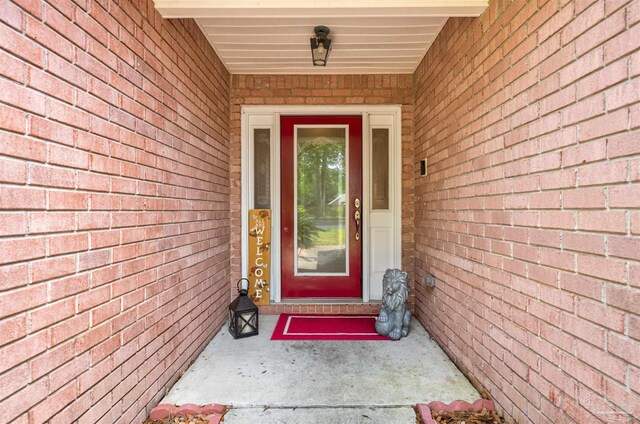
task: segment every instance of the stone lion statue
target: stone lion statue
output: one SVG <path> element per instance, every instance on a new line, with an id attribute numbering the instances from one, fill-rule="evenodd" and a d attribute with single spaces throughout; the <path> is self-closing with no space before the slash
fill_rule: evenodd
<path id="1" fill-rule="evenodd" d="M 378 334 L 389 337 L 394 340 L 398 340 L 402 337 L 407 336 L 411 317 L 411 312 L 407 308 L 406 304 L 409 292 L 407 273 L 397 269 L 387 269 L 383 278 L 383 288 L 382 303 L 380 313 L 376 320 L 375 327 Z"/>

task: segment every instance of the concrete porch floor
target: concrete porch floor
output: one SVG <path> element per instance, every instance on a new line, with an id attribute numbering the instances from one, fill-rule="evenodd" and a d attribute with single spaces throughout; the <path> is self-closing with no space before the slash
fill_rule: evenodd
<path id="1" fill-rule="evenodd" d="M 194 363 L 174 386 L 162 402 L 176 404 L 194 403 L 199 404 L 216 403 L 234 405 L 225 418 L 226 424 L 284 423 L 416 423 L 412 406 L 419 402 L 465 400 L 470 402 L 480 398 L 479 394 L 431 338 L 418 321 L 413 318 L 409 336 L 396 342 L 378 341 L 270 341 L 278 316 L 260 316 L 260 335 L 234 341 L 225 326 L 213 339 Z"/>

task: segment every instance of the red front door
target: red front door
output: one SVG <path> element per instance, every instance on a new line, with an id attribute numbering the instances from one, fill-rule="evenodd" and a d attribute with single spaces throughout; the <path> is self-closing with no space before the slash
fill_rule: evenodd
<path id="1" fill-rule="evenodd" d="M 281 184 L 282 294 L 283 298 L 357 298 L 362 296 L 362 126 L 362 116 L 283 116 L 281 120 Z"/>

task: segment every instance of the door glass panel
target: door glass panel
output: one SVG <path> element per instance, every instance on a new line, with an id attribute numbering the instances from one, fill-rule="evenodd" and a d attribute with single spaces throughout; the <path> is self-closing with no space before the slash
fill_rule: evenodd
<path id="1" fill-rule="evenodd" d="M 346 128 L 318 128 L 296 127 L 296 150 L 297 154 L 296 177 L 296 204 L 297 208 L 296 227 L 296 274 L 346 274 L 348 269 L 347 258 L 347 228 L 346 221 L 347 207 L 348 179 L 346 166 L 347 160 L 347 147 Z"/>
<path id="2" fill-rule="evenodd" d="M 384 210 L 389 209 L 389 129 L 372 129 L 372 209 L 377 210 L 382 209 Z"/>
<path id="3" fill-rule="evenodd" d="M 254 183 L 254 209 L 270 209 L 270 129 L 266 128 L 254 129 Z"/>

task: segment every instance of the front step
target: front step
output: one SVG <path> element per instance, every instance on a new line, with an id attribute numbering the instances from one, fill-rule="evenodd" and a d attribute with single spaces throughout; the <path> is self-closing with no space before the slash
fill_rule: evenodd
<path id="1" fill-rule="evenodd" d="M 329 424 L 413 424 L 417 421 L 413 406 L 371 406 L 345 407 L 337 406 L 335 407 L 308 407 L 286 408 L 233 408 L 226 413 L 224 424 Z"/>

